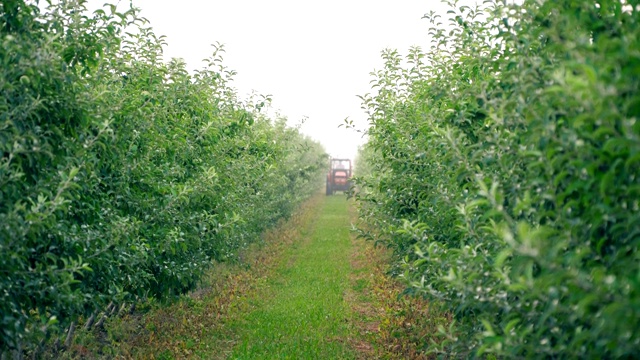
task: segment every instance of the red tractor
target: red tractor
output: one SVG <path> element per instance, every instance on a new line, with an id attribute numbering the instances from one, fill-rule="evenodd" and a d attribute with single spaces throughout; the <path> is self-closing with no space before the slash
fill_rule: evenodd
<path id="1" fill-rule="evenodd" d="M 330 195 L 335 194 L 336 191 L 345 191 L 349 190 L 351 184 L 350 179 L 352 175 L 352 165 L 350 159 L 338 159 L 332 158 L 330 161 L 330 166 L 326 181 L 326 195 Z"/>

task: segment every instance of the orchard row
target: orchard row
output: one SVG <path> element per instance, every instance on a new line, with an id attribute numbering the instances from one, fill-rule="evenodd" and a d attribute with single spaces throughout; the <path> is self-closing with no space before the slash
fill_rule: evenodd
<path id="1" fill-rule="evenodd" d="M 453 314 L 454 321 L 449 328 L 441 328 L 436 340 L 423 346 L 428 352 L 459 358 L 493 355 L 506 358 L 632 358 L 640 353 L 640 11 L 638 0 L 574 1 L 524 1 L 520 4 L 491 0 L 474 7 L 453 5 L 444 17 L 429 13 L 431 49 L 413 49 L 405 59 L 393 51 L 384 52 L 385 67 L 374 75 L 374 93 L 363 97 L 363 105 L 369 115 L 368 144 L 360 151 L 356 197 L 360 205 L 361 234 L 395 250 L 395 273 L 407 281 L 408 292 L 431 299 L 432 308 Z"/>
<path id="2" fill-rule="evenodd" d="M 27 351 L 73 327 L 79 319 L 95 319 L 101 312 L 149 298 L 163 300 L 194 289 L 204 271 L 217 261 L 233 261 L 239 249 L 260 239 L 261 231 L 290 214 L 302 200 L 318 188 L 327 158 L 321 146 L 285 125 L 285 119 L 267 119 L 262 110 L 270 100 L 260 96 L 243 102 L 229 84 L 234 73 L 221 64 L 223 49 L 218 47 L 202 69 L 190 74 L 181 60 L 162 61 L 162 38 L 156 37 L 147 23 L 132 10 L 120 14 L 112 5 L 91 14 L 75 2 L 56 2 L 44 11 L 30 1 L 13 0 L 0 3 L 0 58 L 2 95 L 0 106 L 0 350 Z"/>

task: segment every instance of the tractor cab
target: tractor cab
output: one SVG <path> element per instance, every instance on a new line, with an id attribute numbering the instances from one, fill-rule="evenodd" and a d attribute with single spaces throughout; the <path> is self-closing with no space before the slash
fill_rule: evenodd
<path id="1" fill-rule="evenodd" d="M 326 195 L 333 195 L 337 191 L 345 191 L 349 190 L 351 184 L 350 179 L 352 176 L 352 164 L 350 159 L 340 159 L 332 158 L 330 161 L 329 171 L 327 175 L 326 186 Z"/>

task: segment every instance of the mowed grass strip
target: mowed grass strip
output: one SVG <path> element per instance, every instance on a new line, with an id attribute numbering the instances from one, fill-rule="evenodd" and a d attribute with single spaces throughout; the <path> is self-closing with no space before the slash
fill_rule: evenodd
<path id="1" fill-rule="evenodd" d="M 318 218 L 303 236 L 303 240 L 288 249 L 284 255 L 285 259 L 265 286 L 250 301 L 249 311 L 233 325 L 238 336 L 231 358 L 236 359 L 342 359 L 356 357 L 350 346 L 349 339 L 352 331 L 349 305 L 343 300 L 349 286 L 351 242 L 349 234 L 350 225 L 347 202 L 343 196 L 332 196 L 319 203 Z"/>

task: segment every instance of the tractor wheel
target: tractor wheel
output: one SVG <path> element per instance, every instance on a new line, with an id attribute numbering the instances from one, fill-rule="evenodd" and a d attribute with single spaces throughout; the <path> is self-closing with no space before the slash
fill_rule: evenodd
<path id="1" fill-rule="evenodd" d="M 333 194 L 331 186 L 331 185 L 327 180 L 326 185 L 326 193 L 327 197 L 328 195 L 332 195 Z"/>

